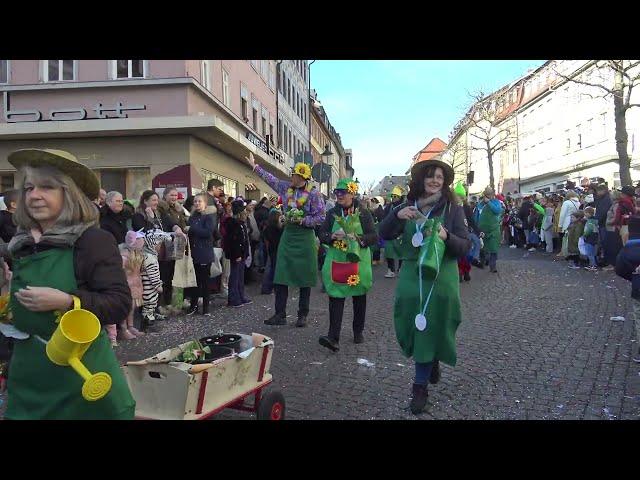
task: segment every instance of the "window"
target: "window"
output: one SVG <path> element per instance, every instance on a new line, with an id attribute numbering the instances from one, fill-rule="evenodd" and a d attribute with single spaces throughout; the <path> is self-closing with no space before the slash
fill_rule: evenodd
<path id="1" fill-rule="evenodd" d="M 223 97 L 223 102 L 226 106 L 230 108 L 231 106 L 230 98 L 229 83 L 229 75 L 227 71 L 223 69 L 222 71 Z"/>
<path id="2" fill-rule="evenodd" d="M 210 64 L 209 60 L 201 60 L 201 83 L 207 90 L 211 90 L 211 75 Z"/>
<path id="3" fill-rule="evenodd" d="M 259 72 L 258 64 L 258 60 L 250 60 L 250 62 L 252 66 L 256 72 Z"/>
<path id="4" fill-rule="evenodd" d="M 248 93 L 246 87 L 242 82 L 241 84 L 241 112 L 242 118 L 246 123 L 248 120 Z"/>
<path id="5" fill-rule="evenodd" d="M 607 138 L 606 112 L 605 112 L 600 115 L 600 131 L 600 137 L 601 141 L 605 141 Z"/>
<path id="6" fill-rule="evenodd" d="M 202 174 L 203 184 L 202 190 L 205 191 L 207 183 L 210 179 L 215 178 L 223 182 L 223 187 L 226 194 L 230 196 L 237 197 L 238 191 L 238 182 L 229 178 L 219 175 L 207 170 L 203 169 L 201 170 Z"/>
<path id="7" fill-rule="evenodd" d="M 270 121 L 269 128 L 270 144 L 273 145 L 274 143 L 274 129 L 272 121 L 271 123 Z"/>
<path id="8" fill-rule="evenodd" d="M 279 117 L 277 121 L 278 135 L 277 142 L 278 148 L 282 148 L 282 140 L 283 136 L 282 129 L 282 122 L 280 118 Z"/>
<path id="9" fill-rule="evenodd" d="M 257 133 L 258 129 L 258 112 L 260 107 L 259 106 L 259 101 L 256 99 L 252 97 L 252 120 L 253 128 Z"/>
<path id="10" fill-rule="evenodd" d="M 571 144 L 570 131 L 568 130 L 565 131 L 566 139 L 566 143 L 565 154 L 567 154 L 570 152 L 571 148 Z"/>
<path id="11" fill-rule="evenodd" d="M 269 114 L 268 110 L 264 107 L 262 107 L 261 116 L 261 132 L 264 138 L 265 137 L 266 137 L 267 132 L 268 118 Z"/>
<path id="12" fill-rule="evenodd" d="M 266 84 L 267 82 L 268 84 L 269 76 L 269 60 L 261 60 L 261 74 Z"/>
<path id="13" fill-rule="evenodd" d="M 268 83 L 269 87 L 271 90 L 275 90 L 276 79 L 275 76 L 275 70 L 274 66 L 272 62 L 269 62 L 269 72 Z"/>
<path id="14" fill-rule="evenodd" d="M 14 188 L 14 174 L 8 174 L 0 176 L 0 191 L 4 192 L 8 190 L 10 190 Z"/>
<path id="15" fill-rule="evenodd" d="M 291 105 L 291 84 L 290 79 L 287 79 L 287 100 L 290 105 Z"/>
<path id="16" fill-rule="evenodd" d="M 75 80 L 74 69 L 75 64 L 74 60 L 47 60 L 45 71 L 45 82 L 71 81 Z"/>
<path id="17" fill-rule="evenodd" d="M 282 96 L 286 96 L 286 72 L 285 72 L 281 70 L 281 81 L 282 79 L 281 93 L 284 95 Z"/>
<path id="18" fill-rule="evenodd" d="M 9 79 L 9 61 L 7 60 L 0 60 L 0 84 L 4 83 L 8 83 Z"/>
<path id="19" fill-rule="evenodd" d="M 112 76 L 117 79 L 124 78 L 142 78 L 146 77 L 146 66 L 144 60 L 116 60 L 114 63 L 114 71 Z"/>
<path id="20" fill-rule="evenodd" d="M 112 191 L 116 191 L 120 192 L 124 195 L 126 192 L 126 170 L 122 170 L 102 169 L 100 172 L 100 180 L 101 186 L 106 192 Z"/>
<path id="21" fill-rule="evenodd" d="M 288 129 L 286 124 L 283 124 L 283 133 L 284 149 L 286 153 L 289 153 L 288 143 L 287 138 L 288 140 Z"/>
<path id="22" fill-rule="evenodd" d="M 577 149 L 581 149 L 582 147 L 582 135 L 583 134 L 579 133 L 577 135 Z"/>
<path id="23" fill-rule="evenodd" d="M 292 133 L 290 129 L 289 128 L 288 135 L 288 151 L 290 154 L 291 156 L 293 147 L 292 138 Z"/>

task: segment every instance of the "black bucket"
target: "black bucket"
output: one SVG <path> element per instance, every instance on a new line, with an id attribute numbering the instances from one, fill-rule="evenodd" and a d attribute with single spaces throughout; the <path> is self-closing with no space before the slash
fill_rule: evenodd
<path id="1" fill-rule="evenodd" d="M 208 345 L 212 353 L 205 353 L 204 358 L 191 362 L 194 364 L 201 364 L 210 363 L 220 358 L 234 355 L 234 351 L 231 347 L 216 345 Z"/>
<path id="2" fill-rule="evenodd" d="M 199 341 L 204 346 L 215 347 L 222 346 L 231 348 L 234 352 L 238 353 L 240 350 L 240 345 L 242 337 L 236 334 L 224 334 L 220 335 L 215 335 L 201 338 Z"/>

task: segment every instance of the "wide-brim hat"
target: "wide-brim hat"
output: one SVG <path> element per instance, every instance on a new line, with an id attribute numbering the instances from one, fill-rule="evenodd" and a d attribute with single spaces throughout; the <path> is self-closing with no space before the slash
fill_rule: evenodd
<path id="1" fill-rule="evenodd" d="M 635 191 L 634 187 L 630 186 L 625 186 L 620 189 L 620 192 L 629 196 L 634 197 L 635 195 Z"/>
<path id="2" fill-rule="evenodd" d="M 454 171 L 452 167 L 445 162 L 435 159 L 430 160 L 424 160 L 417 163 L 411 168 L 411 177 L 413 178 L 421 174 L 424 169 L 429 167 L 434 166 L 442 168 L 444 174 L 445 180 L 445 185 L 452 185 L 454 178 Z"/>
<path id="3" fill-rule="evenodd" d="M 22 149 L 10 153 L 7 160 L 18 170 L 26 166 L 40 167 L 45 165 L 56 168 L 70 177 L 83 192 L 92 200 L 98 197 L 100 188 L 100 184 L 98 179 L 94 172 L 85 165 L 79 162 L 75 156 L 68 152 L 60 150 L 50 149 Z"/>

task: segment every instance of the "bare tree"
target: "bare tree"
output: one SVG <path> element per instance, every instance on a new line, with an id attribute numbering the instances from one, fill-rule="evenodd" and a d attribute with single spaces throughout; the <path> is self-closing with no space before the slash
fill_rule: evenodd
<path id="1" fill-rule="evenodd" d="M 562 79 L 575 83 L 589 86 L 599 90 L 601 94 L 595 97 L 602 98 L 612 98 L 614 106 L 615 132 L 616 149 L 618 156 L 619 172 L 622 185 L 628 185 L 632 183 L 630 172 L 630 159 L 628 153 L 628 137 L 626 125 L 626 113 L 629 109 L 640 105 L 636 103 L 631 103 L 631 95 L 633 90 L 640 82 L 640 60 L 596 60 L 589 63 L 584 67 L 568 75 L 559 72 L 557 66 L 552 70 Z M 582 74 L 592 69 L 592 74 L 582 78 Z M 595 95 L 585 94 L 593 98 Z"/>
<path id="2" fill-rule="evenodd" d="M 475 93 L 470 94 L 473 103 L 468 118 L 468 132 L 471 137 L 478 140 L 477 144 L 473 142 L 468 147 L 470 150 L 481 151 L 485 154 L 488 164 L 491 188 L 495 190 L 494 165 L 494 161 L 495 155 L 517 140 L 515 129 L 499 125 L 503 119 L 498 115 L 498 110 L 497 106 L 503 99 L 505 92 L 501 91 L 495 93 L 487 96 L 481 90 Z"/>
<path id="3" fill-rule="evenodd" d="M 377 184 L 378 182 L 375 180 L 368 180 L 370 181 L 362 182 L 362 193 L 368 195 L 370 195 L 373 189 Z"/>
<path id="4" fill-rule="evenodd" d="M 465 144 L 461 142 L 457 142 L 449 145 L 442 156 L 442 160 L 453 168 L 454 173 L 458 173 L 461 171 L 466 175 L 466 169 L 467 157 L 466 159 L 467 148 Z M 450 134 L 450 139 L 453 137 Z"/>

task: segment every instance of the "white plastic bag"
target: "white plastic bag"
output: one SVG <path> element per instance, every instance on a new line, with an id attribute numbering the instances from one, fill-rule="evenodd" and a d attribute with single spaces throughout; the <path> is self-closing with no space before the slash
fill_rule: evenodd
<path id="1" fill-rule="evenodd" d="M 580 237 L 579 240 L 578 245 L 579 253 L 584 256 L 586 256 L 587 255 L 585 247 L 585 242 L 583 237 Z"/>
<path id="2" fill-rule="evenodd" d="M 210 278 L 215 278 L 221 275 L 223 271 L 221 264 L 221 260 L 224 254 L 223 249 L 219 248 L 214 248 L 214 259 L 211 265 L 210 274 Z"/>

